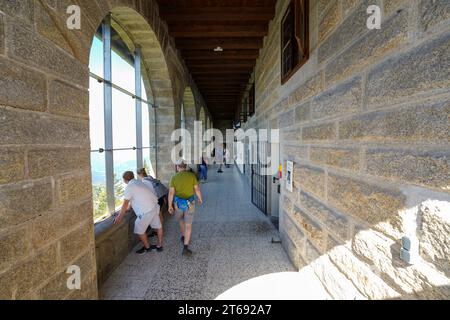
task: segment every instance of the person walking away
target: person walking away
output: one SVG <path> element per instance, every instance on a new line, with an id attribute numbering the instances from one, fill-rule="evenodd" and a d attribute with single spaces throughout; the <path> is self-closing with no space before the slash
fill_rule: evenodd
<path id="1" fill-rule="evenodd" d="M 167 203 L 167 196 L 169 191 L 167 187 L 159 180 L 148 175 L 145 169 L 146 168 L 142 168 L 137 171 L 137 173 L 142 182 L 148 186 L 156 196 L 158 199 L 158 203 L 160 207 L 160 214 L 159 212 L 161 224 L 163 224 L 163 209 L 164 207 Z"/>
<path id="2" fill-rule="evenodd" d="M 175 213 L 180 226 L 181 236 L 181 240 L 183 244 L 183 248 L 182 255 L 191 256 L 192 252 L 189 248 L 192 230 L 192 225 L 195 209 L 195 198 L 194 193 L 197 197 L 197 200 L 200 205 L 203 203 L 202 196 L 196 175 L 186 170 L 187 166 L 183 161 L 177 163 L 177 172 L 171 179 L 169 193 L 169 213 L 174 214 Z"/>
<path id="3" fill-rule="evenodd" d="M 215 161 L 219 166 L 218 173 L 222 173 L 223 172 L 222 169 L 224 158 L 224 153 L 223 146 L 222 144 L 218 144 L 214 149 Z"/>
<path id="4" fill-rule="evenodd" d="M 199 164 L 199 168 L 200 178 L 199 176 L 200 182 L 206 182 L 207 178 L 207 163 L 204 156 L 202 156 L 202 160 L 200 166 Z"/>
<path id="5" fill-rule="evenodd" d="M 228 149 L 225 144 L 224 155 L 225 164 L 226 168 L 229 168 L 230 166 L 231 161 L 230 157 L 230 153 Z"/>
<path id="6" fill-rule="evenodd" d="M 156 248 L 158 252 L 162 251 L 163 231 L 161 222 L 159 216 L 159 212 L 160 208 L 158 204 L 158 199 L 148 187 L 141 181 L 135 179 L 134 173 L 130 171 L 126 171 L 123 175 L 123 180 L 126 185 L 124 192 L 124 201 L 122 206 L 118 215 L 114 220 L 114 224 L 120 224 L 126 212 L 132 207 L 137 217 L 134 228 L 134 233 L 137 234 L 144 247 L 136 251 L 137 254 L 144 254 Z M 156 246 L 151 246 L 146 233 L 148 226 L 150 226 L 157 231 L 158 241 Z"/>

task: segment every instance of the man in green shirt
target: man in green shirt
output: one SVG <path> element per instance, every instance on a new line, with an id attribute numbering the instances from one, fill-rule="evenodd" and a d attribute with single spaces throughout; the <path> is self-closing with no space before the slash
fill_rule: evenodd
<path id="1" fill-rule="evenodd" d="M 186 170 L 188 165 L 181 161 L 177 163 L 177 173 L 172 178 L 170 182 L 169 197 L 169 213 L 172 214 L 175 212 L 180 225 L 181 236 L 181 240 L 184 246 L 182 254 L 188 256 L 192 255 L 192 251 L 188 248 L 191 236 L 192 228 L 192 224 L 195 208 L 195 194 L 200 205 L 203 203 L 202 196 L 195 174 Z"/>

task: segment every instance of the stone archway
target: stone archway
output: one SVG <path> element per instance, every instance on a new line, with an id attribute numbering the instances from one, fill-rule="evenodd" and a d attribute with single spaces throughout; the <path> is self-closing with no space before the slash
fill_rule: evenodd
<path id="1" fill-rule="evenodd" d="M 16 240 L 15 234 L 22 234 L 33 225 L 33 248 L 16 257 L 15 251 L 5 252 L 7 264 L 2 265 L 0 297 L 10 299 L 97 298 L 97 282 L 101 282 L 130 251 L 130 226 L 124 223 L 116 227 L 106 224 L 101 237 L 98 227 L 93 225 L 91 178 L 89 126 L 89 57 L 93 37 L 104 17 L 112 13 L 116 22 L 124 28 L 131 50 L 136 44 L 141 47 L 145 73 L 152 76 L 146 80 L 147 94 L 151 92 L 158 109 L 156 115 L 156 141 L 158 145 L 157 169 L 159 178 L 166 182 L 174 169 L 169 160 L 171 148 L 170 134 L 174 128 L 174 109 L 173 88 L 166 57 L 172 46 L 165 28 L 158 15 L 156 2 L 148 0 L 125 1 L 120 0 L 74 1 L 81 7 L 81 30 L 69 30 L 66 25 L 67 1 L 40 1 L 23 1 L 23 11 L 12 9 L 15 5 L 2 7 L 2 16 L 7 18 L 0 19 L 0 29 L 10 30 L 0 41 L 9 45 L 7 52 L 2 50 L 0 42 L 0 64 L 7 83 L 18 86 L 10 91 L 30 93 L 20 97 L 14 94 L 2 98 L 0 109 L 0 131 L 3 145 L 14 145 L 14 149 L 3 152 L 16 163 L 29 163 L 26 175 L 18 171 L 14 179 L 0 179 L 0 192 L 4 227 L 10 229 L 11 248 Z M 70 290 L 66 289 L 67 267 L 74 265 L 80 266 L 82 274 L 81 290 Z M 108 238 L 103 247 L 98 247 L 99 237 Z M 4 244 L 9 245 L 8 238 L 1 238 Z M 25 11 L 30 20 L 21 15 Z M 124 241 L 111 241 L 113 237 Z M 22 203 L 33 204 L 30 208 Z"/>
<path id="2" fill-rule="evenodd" d="M 201 107 L 199 114 L 199 118 L 198 118 L 202 123 L 203 129 L 207 128 L 206 127 L 206 115 L 205 108 L 203 107 Z"/>
<path id="3" fill-rule="evenodd" d="M 174 95 L 180 86 L 174 87 L 174 79 L 187 79 L 186 70 L 173 67 L 180 63 L 173 40 L 169 37 L 166 24 L 160 20 L 156 2 L 151 0 L 110 0 L 74 1 L 81 9 L 81 30 L 69 30 L 66 25 L 68 1 L 23 1 L 23 10 L 16 11 L 15 5 L 3 7 L 0 28 L 9 31 L 0 36 L 0 63 L 9 95 L 2 95 L 0 110 L 0 132 L 3 161 L 11 165 L 14 175 L 0 176 L 0 194 L 3 227 L 8 229 L 8 236 L 1 239 L 5 247 L 15 248 L 17 237 L 27 230 L 27 241 L 32 239 L 32 248 L 17 255 L 15 250 L 5 251 L 0 280 L 0 297 L 10 299 L 97 298 L 97 282 L 101 282 L 130 251 L 130 227 L 125 223 L 111 228 L 111 221 L 105 221 L 104 229 L 94 227 L 92 212 L 92 190 L 88 186 L 92 184 L 90 157 L 89 120 L 89 59 L 92 40 L 104 17 L 112 13 L 116 22 L 126 31 L 124 38 L 132 50 L 136 44 L 141 47 L 145 73 L 150 76 L 144 80 L 148 94 L 152 93 L 153 99 L 158 108 L 156 113 L 157 171 L 159 178 L 166 182 L 174 170 L 170 160 L 171 145 L 170 135 L 175 126 Z M 66 289 L 67 268 L 73 265 L 81 266 L 82 274 L 81 290 Z M 98 248 L 101 236 L 106 239 L 105 246 Z M 22 170 L 23 163 L 27 163 L 27 171 Z M 15 92 L 24 92 L 21 96 Z"/>
<path id="4" fill-rule="evenodd" d="M 193 137 L 194 133 L 194 123 L 196 119 L 195 104 L 195 100 L 194 96 L 190 87 L 188 87 L 184 90 L 183 99 L 183 103 L 185 115 L 186 125 L 186 129 L 191 133 L 191 137 Z"/>
<path id="5" fill-rule="evenodd" d="M 132 8 L 124 7 L 119 6 L 111 10 L 113 19 L 126 31 L 126 35 L 125 39 L 129 39 L 128 47 L 133 50 L 137 45 L 141 48 L 143 67 L 148 76 L 146 80 L 153 95 L 153 99 L 156 106 L 156 118 L 155 143 L 157 147 L 157 151 L 155 155 L 156 161 L 155 167 L 158 178 L 167 183 L 173 171 L 173 165 L 169 162 L 172 143 L 170 140 L 170 136 L 175 127 L 175 112 L 172 83 L 163 50 L 159 41 L 155 33 L 145 18 Z"/>
<path id="6" fill-rule="evenodd" d="M 132 53 L 139 47 L 141 54 L 141 64 L 145 90 L 149 101 L 153 102 L 155 106 L 152 118 L 149 122 L 151 135 L 151 145 L 155 146 L 150 153 L 154 170 L 158 178 L 166 184 L 173 172 L 173 166 L 170 161 L 172 144 L 170 136 L 175 127 L 176 120 L 174 104 L 174 92 L 171 78 L 163 47 L 156 34 L 153 30 L 150 22 L 134 7 L 126 7 L 118 5 L 112 8 L 107 14 L 111 14 L 111 23 L 113 27 L 117 25 L 115 29 Z M 107 278 L 110 272 L 129 252 L 129 248 L 134 245 L 133 236 L 129 234 L 130 226 L 133 222 L 132 217 L 128 224 L 124 223 L 115 229 L 100 233 L 96 233 L 96 245 L 98 278 L 100 285 Z M 110 238 L 116 238 L 122 240 L 117 242 L 111 246 Z M 137 7 L 145 13 L 143 5 L 138 2 Z"/>

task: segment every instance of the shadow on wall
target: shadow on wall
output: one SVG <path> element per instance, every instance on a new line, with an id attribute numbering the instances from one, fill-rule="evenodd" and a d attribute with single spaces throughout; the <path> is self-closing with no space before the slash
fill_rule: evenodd
<path id="1" fill-rule="evenodd" d="M 403 188 L 398 192 L 378 187 L 368 190 L 354 179 L 350 179 L 335 192 L 329 190 L 330 198 L 337 208 L 323 205 L 312 195 L 301 190 L 299 206 L 294 205 L 290 199 L 285 200 L 281 222 L 281 230 L 283 243 L 295 265 L 303 272 L 310 270 L 333 299 L 450 299 L 450 202 L 449 195 L 416 187 Z M 409 252 L 412 259 L 411 265 L 400 258 L 403 236 L 407 236 L 412 245 Z M 340 214 L 338 209 L 342 212 L 350 212 L 356 219 Z M 370 221 L 370 224 L 360 223 L 361 220 Z M 328 231 L 322 231 L 325 225 Z"/>

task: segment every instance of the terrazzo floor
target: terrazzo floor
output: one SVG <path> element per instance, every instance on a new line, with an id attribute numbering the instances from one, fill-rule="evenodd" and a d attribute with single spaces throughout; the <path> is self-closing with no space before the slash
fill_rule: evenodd
<path id="1" fill-rule="evenodd" d="M 165 235 L 163 252 L 154 251 L 141 256 L 132 252 L 114 272 L 100 289 L 100 299 L 144 299 L 149 300 L 172 299 L 213 299 L 234 286 L 253 278 L 268 274 L 295 270 L 281 244 L 271 243 L 272 237 L 278 238 L 278 232 L 268 219 L 250 201 L 250 189 L 238 172 L 237 167 L 225 168 L 223 173 L 219 175 L 213 167 L 208 172 L 208 181 L 201 185 L 204 201 L 202 206 L 197 206 L 193 226 L 193 233 L 190 247 L 194 254 L 190 257 L 182 257 L 181 252 L 182 248 L 177 220 L 172 217 L 167 218 L 164 227 Z"/>

